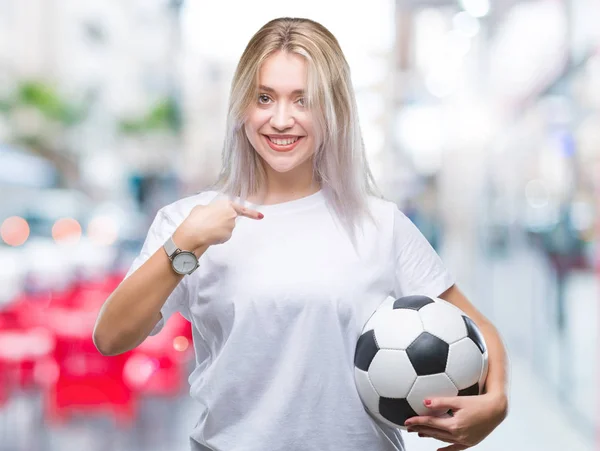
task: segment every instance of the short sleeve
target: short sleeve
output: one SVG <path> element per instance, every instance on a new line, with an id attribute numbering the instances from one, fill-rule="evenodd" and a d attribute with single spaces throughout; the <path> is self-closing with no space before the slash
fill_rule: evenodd
<path id="1" fill-rule="evenodd" d="M 165 242 L 172 233 L 176 230 L 177 226 L 171 218 L 170 219 L 161 208 L 156 215 L 148 231 L 145 241 L 139 254 L 134 260 L 126 274 L 125 279 L 133 273 L 147 261 Z M 177 312 L 181 312 L 186 319 L 188 292 L 189 275 L 184 277 L 169 296 L 161 309 L 162 319 L 155 326 L 149 335 L 156 335 L 162 328 L 171 315 Z"/>
<path id="2" fill-rule="evenodd" d="M 439 256 L 424 236 L 409 218 L 394 205 L 393 255 L 394 267 L 394 293 L 396 297 L 419 294 L 432 297 L 438 297 L 455 283 L 454 277 L 446 267 Z"/>

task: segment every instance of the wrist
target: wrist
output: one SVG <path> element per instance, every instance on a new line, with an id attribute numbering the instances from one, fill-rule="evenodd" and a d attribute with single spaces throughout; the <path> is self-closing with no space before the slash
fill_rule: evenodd
<path id="1" fill-rule="evenodd" d="M 174 242 L 177 247 L 182 250 L 186 251 L 195 252 L 198 247 L 200 247 L 200 244 L 196 242 L 196 238 L 182 226 L 179 226 L 175 231 L 172 236 Z"/>

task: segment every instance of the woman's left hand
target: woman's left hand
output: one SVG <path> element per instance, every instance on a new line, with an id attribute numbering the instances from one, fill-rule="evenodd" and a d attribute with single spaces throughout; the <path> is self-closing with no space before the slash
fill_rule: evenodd
<path id="1" fill-rule="evenodd" d="M 473 396 L 442 397 L 425 400 L 425 406 L 433 410 L 452 410 L 452 417 L 418 416 L 409 419 L 404 423 L 409 432 L 418 432 L 420 436 L 433 438 L 452 444 L 449 446 L 441 448 L 437 451 L 462 451 L 479 443 L 486 437 L 503 421 L 507 414 L 507 399 L 505 394 L 498 395 L 490 393 Z"/>

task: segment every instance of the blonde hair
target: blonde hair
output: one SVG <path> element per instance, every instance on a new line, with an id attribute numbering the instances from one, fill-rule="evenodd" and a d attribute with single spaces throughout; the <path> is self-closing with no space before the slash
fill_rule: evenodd
<path id="1" fill-rule="evenodd" d="M 238 63 L 232 82 L 222 160 L 222 169 L 217 181 L 213 187 L 230 196 L 239 196 L 243 202 L 250 195 L 257 193 L 267 178 L 260 158 L 249 142 L 244 129 L 245 117 L 250 107 L 255 104 L 258 93 L 258 78 L 261 65 L 271 55 L 279 50 L 300 55 L 308 62 L 308 73 L 306 103 L 312 114 L 316 132 L 313 176 L 320 184 L 326 199 L 355 245 L 355 230 L 361 217 L 373 219 L 368 207 L 368 196 L 381 197 L 367 162 L 359 122 L 355 97 L 351 81 L 349 66 L 336 38 L 322 25 L 309 19 L 297 18 L 278 18 L 267 23 L 251 38 Z"/>

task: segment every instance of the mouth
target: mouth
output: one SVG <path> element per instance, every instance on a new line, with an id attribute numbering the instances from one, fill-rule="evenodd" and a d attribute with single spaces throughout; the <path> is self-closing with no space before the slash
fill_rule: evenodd
<path id="1" fill-rule="evenodd" d="M 272 149 L 278 152 L 288 152 L 294 149 L 298 144 L 305 136 L 292 136 L 280 138 L 271 137 L 264 135 L 267 143 Z"/>

